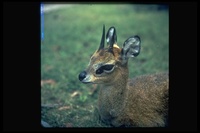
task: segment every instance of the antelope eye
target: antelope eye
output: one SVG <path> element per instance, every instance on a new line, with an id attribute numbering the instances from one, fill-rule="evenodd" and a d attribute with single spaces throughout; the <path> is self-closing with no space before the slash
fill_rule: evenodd
<path id="1" fill-rule="evenodd" d="M 103 70 L 101 66 L 100 68 L 96 70 L 96 74 L 100 74 L 103 73 Z"/>
<path id="2" fill-rule="evenodd" d="M 102 66 L 98 69 L 96 70 L 96 74 L 102 74 L 104 71 L 108 73 L 109 72 L 112 70 L 113 70 L 114 65 L 106 65 Z"/>
<path id="3" fill-rule="evenodd" d="M 108 71 L 112 70 L 114 66 L 115 65 L 105 65 L 101 67 L 103 68 L 101 69 Z"/>

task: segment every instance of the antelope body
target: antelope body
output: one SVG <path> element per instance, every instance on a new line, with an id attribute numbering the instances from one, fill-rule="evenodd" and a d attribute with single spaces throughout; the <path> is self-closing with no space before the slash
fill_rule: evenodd
<path id="1" fill-rule="evenodd" d="M 101 88 L 99 93 L 98 102 L 98 110 L 101 120 L 106 123 L 117 127 L 121 126 L 146 127 L 162 127 L 167 126 L 168 110 L 168 92 L 169 82 L 168 73 L 162 73 L 149 75 L 145 75 L 137 77 L 133 79 L 128 79 L 129 72 L 128 71 L 128 59 L 136 57 L 140 52 L 141 42 L 139 36 L 133 36 L 128 38 L 124 43 L 121 49 L 117 44 L 117 39 L 116 30 L 114 27 L 110 27 L 106 35 L 106 40 L 108 47 L 104 49 L 105 31 L 105 26 L 104 26 L 100 45 L 98 50 L 93 54 L 91 58 L 87 69 L 79 74 L 79 80 L 84 83 L 88 83 L 101 84 Z"/>

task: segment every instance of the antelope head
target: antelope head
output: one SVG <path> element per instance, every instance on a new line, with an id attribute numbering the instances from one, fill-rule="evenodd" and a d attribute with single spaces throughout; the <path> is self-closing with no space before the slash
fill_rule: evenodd
<path id="1" fill-rule="evenodd" d="M 123 75 L 124 76 L 128 75 L 128 70 L 127 66 L 128 60 L 131 57 L 135 57 L 139 55 L 140 51 L 141 42 L 139 36 L 132 36 L 127 39 L 124 43 L 122 48 L 120 48 L 117 44 L 117 36 L 115 27 L 110 27 L 107 32 L 106 37 L 107 48 L 104 44 L 105 42 L 105 24 L 103 27 L 103 31 L 99 47 L 94 53 L 91 57 L 87 68 L 79 74 L 79 80 L 83 83 L 107 84 L 111 84 L 115 82 L 119 82 Z"/>

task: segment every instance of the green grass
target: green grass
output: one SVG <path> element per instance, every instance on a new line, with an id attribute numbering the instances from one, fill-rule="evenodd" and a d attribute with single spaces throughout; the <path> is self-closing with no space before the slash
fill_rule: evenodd
<path id="1" fill-rule="evenodd" d="M 44 39 L 41 43 L 41 80 L 43 84 L 41 88 L 41 100 L 42 104 L 41 113 L 41 119 L 45 121 L 54 127 L 110 127 L 99 121 L 94 112 L 97 104 L 98 93 L 99 87 L 91 84 L 82 84 L 78 79 L 79 73 L 86 68 L 91 54 L 98 48 L 101 37 L 103 23 L 106 27 L 106 32 L 109 27 L 113 26 L 117 29 L 118 45 L 121 47 L 124 41 L 129 37 L 136 34 L 140 36 L 142 42 L 141 45 L 142 46 L 140 54 L 137 58 L 129 60 L 129 66 L 130 78 L 143 74 L 156 73 L 164 71 L 168 71 L 169 67 L 169 20 L 168 11 L 166 10 L 157 11 L 157 10 L 148 10 L 149 5 L 143 5 L 140 11 L 141 5 L 103 4 L 92 4 L 94 5 L 84 4 L 81 5 L 75 4 L 73 6 L 66 8 L 50 12 L 44 14 Z"/>

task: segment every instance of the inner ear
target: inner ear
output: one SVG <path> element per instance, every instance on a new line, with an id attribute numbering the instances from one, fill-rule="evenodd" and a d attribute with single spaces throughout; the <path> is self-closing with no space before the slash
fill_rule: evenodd
<path id="1" fill-rule="evenodd" d="M 138 36 L 134 36 L 130 37 L 124 42 L 123 47 L 121 51 L 121 55 L 123 62 L 127 62 L 128 58 L 133 57 L 134 57 L 138 56 L 140 52 L 141 44 L 140 37 Z"/>
<path id="2" fill-rule="evenodd" d="M 110 27 L 108 30 L 107 34 L 106 35 L 106 41 L 109 46 L 109 47 L 108 51 L 112 53 L 113 53 L 113 45 L 117 42 L 117 38 L 116 31 L 115 27 Z"/>

